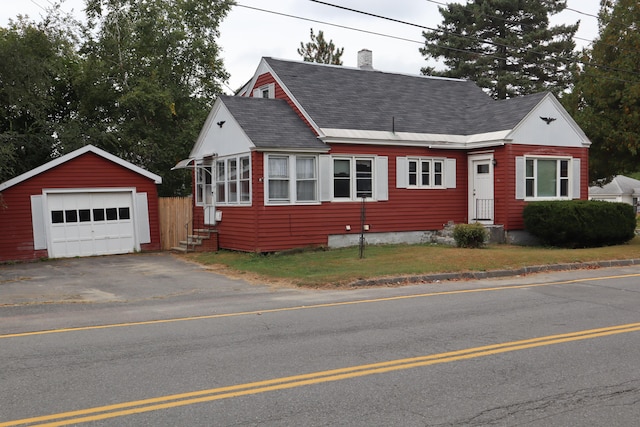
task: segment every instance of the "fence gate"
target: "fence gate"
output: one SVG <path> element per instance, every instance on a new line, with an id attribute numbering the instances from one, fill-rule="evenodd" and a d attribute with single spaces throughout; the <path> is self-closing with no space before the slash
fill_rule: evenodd
<path id="1" fill-rule="evenodd" d="M 159 214 L 161 241 L 162 250 L 170 250 L 171 248 L 179 246 L 179 241 L 186 241 L 190 230 L 192 218 L 192 199 L 190 195 L 187 197 L 163 197 L 159 198 Z"/>

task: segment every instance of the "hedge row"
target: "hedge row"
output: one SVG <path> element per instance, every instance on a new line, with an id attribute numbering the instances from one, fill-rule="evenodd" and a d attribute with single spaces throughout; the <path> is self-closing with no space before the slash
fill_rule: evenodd
<path id="1" fill-rule="evenodd" d="M 635 235 L 636 219 L 634 208 L 630 204 L 599 201 L 573 200 L 575 201 L 568 201 L 531 202 L 524 207 L 523 215 L 525 228 L 548 245 L 573 248 L 584 247 L 595 247 L 613 245 L 624 243 L 632 239 Z"/>

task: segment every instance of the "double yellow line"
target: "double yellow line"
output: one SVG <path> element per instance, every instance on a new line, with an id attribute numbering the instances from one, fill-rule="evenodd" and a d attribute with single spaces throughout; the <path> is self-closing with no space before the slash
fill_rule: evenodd
<path id="1" fill-rule="evenodd" d="M 236 385 L 135 401 L 43 416 L 0 423 L 0 427 L 19 426 L 62 426 L 95 421 L 201 403 L 236 397 L 335 381 L 433 365 L 546 346 L 640 331 L 640 322 L 622 325 L 509 342 L 436 354 L 356 366 Z"/>

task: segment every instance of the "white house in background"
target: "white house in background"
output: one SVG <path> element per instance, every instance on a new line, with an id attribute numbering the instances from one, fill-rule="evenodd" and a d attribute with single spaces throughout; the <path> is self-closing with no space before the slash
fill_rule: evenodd
<path id="1" fill-rule="evenodd" d="M 596 200 L 627 203 L 633 205 L 637 210 L 638 206 L 638 200 L 640 197 L 640 181 L 623 175 L 617 175 L 608 183 L 602 186 L 593 186 L 589 187 L 589 200 Z"/>

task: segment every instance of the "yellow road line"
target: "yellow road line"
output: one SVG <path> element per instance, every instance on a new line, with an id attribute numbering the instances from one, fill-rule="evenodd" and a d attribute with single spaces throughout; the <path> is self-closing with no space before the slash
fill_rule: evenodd
<path id="1" fill-rule="evenodd" d="M 463 360 L 540 347 L 640 331 L 640 323 L 627 324 L 509 342 L 429 355 L 355 366 L 267 380 L 153 398 L 36 417 L 0 423 L 0 427 L 35 425 L 51 427 L 103 420 L 118 417 L 225 399 L 242 396 L 348 379 Z"/>
<path id="2" fill-rule="evenodd" d="M 0 335 L 0 339 L 12 338 L 59 333 L 73 332 L 135 326 L 150 325 L 188 321 L 202 320 L 242 316 L 273 313 L 340 306 L 373 303 L 419 298 L 475 293 L 500 291 L 572 284 L 590 281 L 598 281 L 611 280 L 634 277 L 639 277 L 640 273 L 623 275 L 576 279 L 554 282 L 533 284 L 513 285 L 472 289 L 467 289 L 416 294 L 380 298 L 337 302 L 259 310 L 240 312 L 207 315 L 133 322 L 89 326 L 25 332 Z"/>

